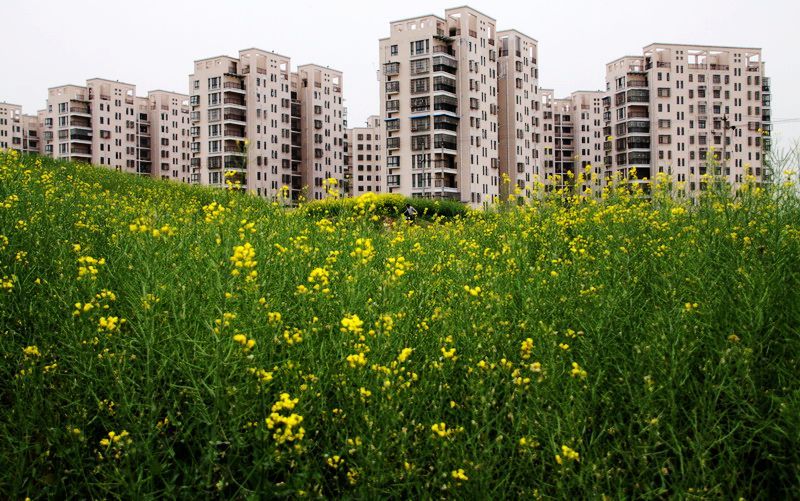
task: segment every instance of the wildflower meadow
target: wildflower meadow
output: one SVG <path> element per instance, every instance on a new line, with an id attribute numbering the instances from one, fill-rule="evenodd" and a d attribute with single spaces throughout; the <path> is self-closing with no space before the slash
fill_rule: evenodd
<path id="1" fill-rule="evenodd" d="M 89 166 L 0 152 L 0 489 L 3 498 L 269 498 L 273 497 L 448 498 L 786 498 L 800 489 L 800 203 L 791 188 L 745 184 L 734 197 L 727 189 L 708 189 L 696 201 L 675 196 L 669 184 L 644 197 L 626 183 L 596 199 L 559 191 L 511 206 L 500 204 L 487 210 L 441 209 L 430 201 L 413 225 L 396 216 L 386 198 L 368 194 L 351 201 L 288 208 L 243 193 L 159 182 Z"/>

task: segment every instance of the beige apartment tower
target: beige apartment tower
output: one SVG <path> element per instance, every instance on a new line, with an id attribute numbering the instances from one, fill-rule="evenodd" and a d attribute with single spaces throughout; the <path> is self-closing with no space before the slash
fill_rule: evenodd
<path id="1" fill-rule="evenodd" d="M 537 146 L 542 136 L 538 80 L 537 41 L 531 37 L 515 30 L 497 32 L 498 60 L 497 69 L 498 83 L 498 102 L 499 162 L 501 177 L 501 194 L 503 199 L 524 197 L 529 199 L 537 183 L 541 183 L 543 171 L 541 151 Z"/>
<path id="2" fill-rule="evenodd" d="M 302 66 L 292 74 L 288 57 L 254 48 L 240 51 L 239 57 L 219 56 L 195 61 L 194 73 L 190 75 L 191 133 L 191 160 L 194 182 L 206 185 L 224 187 L 228 181 L 260 196 L 294 202 L 304 199 L 320 199 L 325 197 L 330 186 L 326 181 L 332 177 L 340 184 L 344 179 L 344 120 L 341 72 L 315 65 Z"/>
<path id="3" fill-rule="evenodd" d="M 548 190 L 573 189 L 582 193 L 600 195 L 603 186 L 602 147 L 602 99 L 605 94 L 601 91 L 577 91 L 565 98 L 554 98 L 552 89 L 541 89 L 540 93 L 543 127 L 541 149 L 544 160 L 544 185 Z"/>
<path id="4" fill-rule="evenodd" d="M 348 129 L 349 148 L 351 178 L 349 179 L 350 185 L 350 192 L 352 196 L 358 196 L 368 192 L 382 193 L 382 178 L 383 162 L 382 158 L 381 121 L 379 116 L 370 116 L 366 121 L 365 126 Z"/>
<path id="5" fill-rule="evenodd" d="M 607 177 L 619 176 L 628 177 L 632 168 L 645 188 L 658 173 L 668 173 L 681 190 L 692 193 L 704 188 L 703 177 L 707 173 L 720 175 L 736 188 L 749 172 L 759 181 L 765 181 L 763 156 L 770 146 L 765 136 L 770 129 L 770 90 L 759 48 L 720 47 L 655 43 L 645 47 L 642 56 L 626 56 L 609 63 L 606 68 L 607 94 L 604 99 L 604 160 Z"/>
<path id="6" fill-rule="evenodd" d="M 148 115 L 151 139 L 151 154 L 153 169 L 153 176 L 161 179 L 187 183 L 191 183 L 190 148 L 191 139 L 190 135 L 189 96 L 184 94 L 160 90 L 149 91 L 147 98 L 146 109 L 139 112 Z"/>
<path id="7" fill-rule="evenodd" d="M 163 91 L 155 91 L 146 97 L 137 97 L 135 85 L 99 78 L 87 80 L 87 86 L 68 85 L 50 88 L 48 92 L 47 108 L 37 116 L 41 124 L 41 151 L 48 156 L 90 163 L 126 172 L 162 179 L 189 181 L 188 136 L 188 109 L 187 96 Z"/>
<path id="8" fill-rule="evenodd" d="M 495 19 L 467 6 L 446 10 L 444 17 L 431 15 L 390 22 L 390 36 L 379 41 L 379 72 L 381 103 L 380 115 L 383 120 L 385 183 L 388 192 L 420 197 L 436 197 L 456 199 L 477 206 L 491 202 L 499 195 L 500 183 L 498 124 L 498 88 Z"/>
<path id="9" fill-rule="evenodd" d="M 21 106 L 8 103 L 0 103 L 0 149 L 14 149 L 18 151 L 23 151 L 23 139 L 22 110 Z"/>

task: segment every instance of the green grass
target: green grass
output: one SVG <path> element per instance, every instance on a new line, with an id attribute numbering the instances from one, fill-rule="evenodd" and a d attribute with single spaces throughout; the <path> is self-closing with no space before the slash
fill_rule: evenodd
<path id="1" fill-rule="evenodd" d="M 7 498 L 120 497 L 223 497 L 340 496 L 373 498 L 486 497 L 786 498 L 800 489 L 800 386 L 797 375 L 800 344 L 800 206 L 796 197 L 779 190 L 750 190 L 737 198 L 708 194 L 695 206 L 658 197 L 651 203 L 614 192 L 602 202 L 552 197 L 504 211 L 452 213 L 426 224 L 391 223 L 370 204 L 338 203 L 326 218 L 310 209 L 287 210 L 247 195 L 164 183 L 65 162 L 0 154 L 0 236 L 0 388 L 0 490 Z M 254 258 L 239 253 L 240 269 L 230 259 L 243 243 L 253 246 Z M 101 316 L 126 320 L 111 331 L 101 325 Z M 113 430 L 122 440 L 101 443 Z M 80 266 L 96 269 L 78 278 Z M 116 300 L 95 296 L 111 290 Z M 364 324 L 345 322 L 355 314 Z"/>

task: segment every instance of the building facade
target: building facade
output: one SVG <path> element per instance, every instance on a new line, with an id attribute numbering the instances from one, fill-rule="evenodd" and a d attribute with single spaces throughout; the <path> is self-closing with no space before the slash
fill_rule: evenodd
<path id="1" fill-rule="evenodd" d="M 8 103 L 0 103 L 0 149 L 14 149 L 19 151 L 23 151 L 23 118 L 21 106 Z"/>
<path id="2" fill-rule="evenodd" d="M 355 127 L 348 130 L 349 153 L 351 166 L 350 191 L 352 196 L 358 196 L 368 192 L 382 193 L 384 180 L 382 174 L 383 161 L 382 157 L 381 122 L 380 117 L 373 115 L 367 119 L 364 127 Z"/>
<path id="3" fill-rule="evenodd" d="M 151 134 L 151 155 L 153 167 L 153 176 L 165 180 L 169 180 L 187 183 L 191 182 L 190 126 L 189 95 L 160 90 L 155 90 L 148 92 L 145 114 L 148 115 Z"/>
<path id="4" fill-rule="evenodd" d="M 498 112 L 499 162 L 501 177 L 501 194 L 504 200 L 510 197 L 530 197 L 536 184 L 542 182 L 543 168 L 540 148 L 536 148 L 541 140 L 541 113 L 538 80 L 538 56 L 536 40 L 515 30 L 499 31 L 497 35 L 498 59 Z"/>
<path id="5" fill-rule="evenodd" d="M 21 123 L 23 138 L 22 151 L 27 154 L 41 154 L 41 145 L 40 141 L 41 135 L 41 123 L 37 115 L 31 115 L 23 114 L 21 118 Z"/>
<path id="6" fill-rule="evenodd" d="M 194 182 L 206 185 L 224 187 L 229 182 L 260 196 L 294 201 L 323 198 L 330 186 L 326 181 L 332 177 L 339 182 L 344 180 L 344 115 L 341 72 L 315 65 L 300 66 L 293 74 L 288 57 L 258 49 L 241 50 L 238 58 L 219 56 L 195 61 L 194 73 L 190 75 L 191 133 L 191 158 Z"/>
<path id="7" fill-rule="evenodd" d="M 496 32 L 494 19 L 468 7 L 446 9 L 444 17 L 429 15 L 390 23 L 390 36 L 379 41 L 379 76 L 383 127 L 386 188 L 388 192 L 413 196 L 450 198 L 477 205 L 489 203 L 499 195 L 500 181 L 498 131 L 498 94 Z"/>
<path id="8" fill-rule="evenodd" d="M 650 181 L 659 173 L 668 174 L 680 190 L 692 193 L 704 188 L 704 174 L 717 174 L 735 187 L 742 183 L 746 175 L 751 174 L 759 181 L 765 181 L 764 154 L 770 147 L 764 136 L 770 129 L 770 98 L 769 81 L 765 78 L 760 49 L 749 48 L 700 46 L 656 43 L 645 47 L 642 56 L 625 56 L 609 63 L 606 68 L 607 94 L 604 98 L 604 160 L 607 178 L 630 177 L 633 168 L 638 181 L 646 190 Z"/>
<path id="9" fill-rule="evenodd" d="M 146 97 L 137 97 L 135 85 L 99 78 L 87 80 L 87 86 L 68 85 L 50 88 L 48 92 L 47 107 L 36 116 L 41 128 L 39 149 L 43 154 L 54 157 L 90 163 L 134 174 L 186 182 L 190 181 L 190 168 L 188 154 L 188 109 L 187 96 L 165 91 L 154 91 Z"/>

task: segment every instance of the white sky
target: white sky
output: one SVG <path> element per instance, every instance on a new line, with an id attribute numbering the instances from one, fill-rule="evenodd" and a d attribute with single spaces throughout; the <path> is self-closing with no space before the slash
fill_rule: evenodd
<path id="1" fill-rule="evenodd" d="M 237 55 L 239 49 L 255 47 L 291 56 L 293 66 L 313 62 L 344 71 L 344 90 L 350 126 L 360 126 L 368 115 L 378 112 L 378 39 L 388 35 L 390 21 L 426 14 L 443 15 L 445 8 L 459 6 L 463 0 L 341 1 L 175 0 L 118 2 L 111 0 L 2 0 L 0 26 L 0 60 L 4 69 L 0 82 L 0 100 L 22 105 L 27 114 L 44 107 L 48 87 L 69 83 L 82 84 L 90 77 L 102 77 L 136 84 L 140 96 L 153 88 L 188 92 L 188 78 L 194 60 L 221 54 Z M 604 89 L 605 63 L 625 54 L 641 54 L 642 47 L 652 42 L 761 47 L 772 82 L 772 120 L 800 118 L 800 0 L 661 0 L 660 7 L 648 0 L 580 0 L 509 2 L 473 0 L 467 4 L 497 19 L 497 29 L 515 28 L 539 40 L 540 87 L 553 88 L 559 97 L 578 89 Z M 777 125 L 778 145 L 800 136 L 800 122 L 788 125 Z"/>

